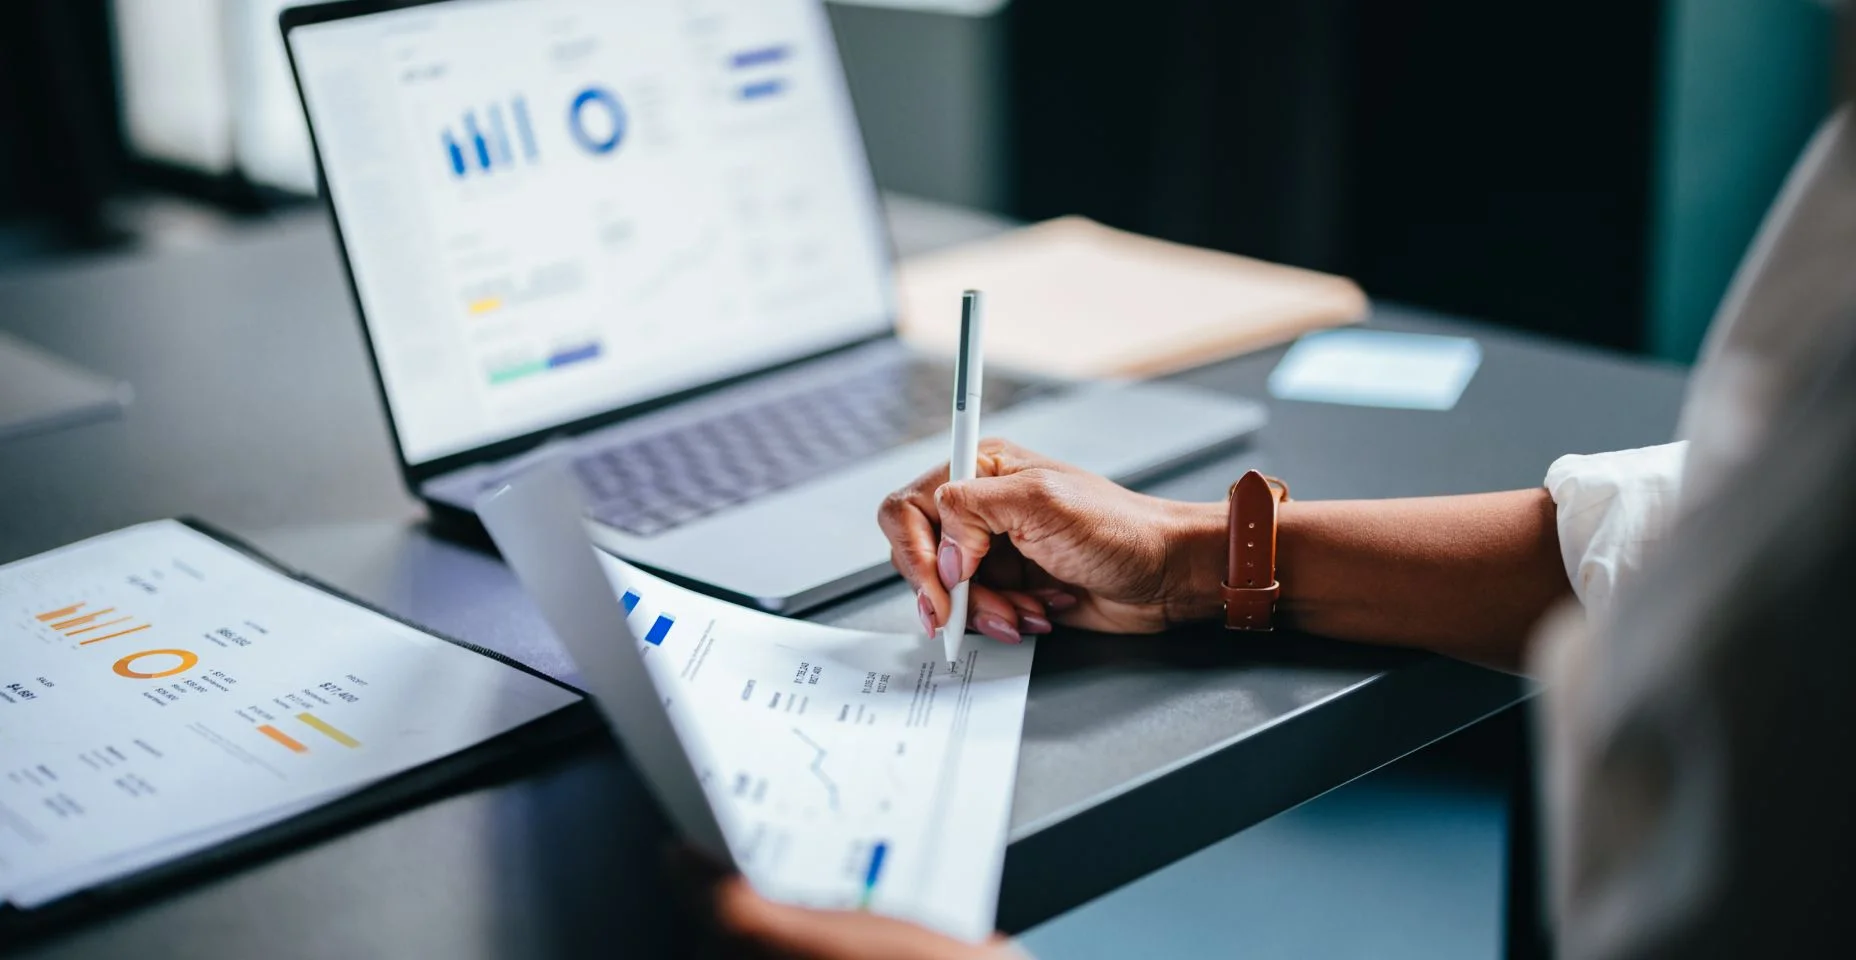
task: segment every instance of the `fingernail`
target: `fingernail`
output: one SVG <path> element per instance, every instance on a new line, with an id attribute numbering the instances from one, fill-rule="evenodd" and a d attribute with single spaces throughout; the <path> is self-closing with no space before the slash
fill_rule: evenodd
<path id="1" fill-rule="evenodd" d="M 976 619 L 974 626 L 982 634 L 998 641 L 1011 644 L 1017 644 L 1023 641 L 1018 630 L 999 616 L 992 614 L 986 614 Z"/>
<path id="2" fill-rule="evenodd" d="M 932 603 L 924 592 L 918 592 L 918 612 L 923 629 L 927 635 L 932 637 L 936 631 L 934 620 L 934 609 Z"/>
<path id="3" fill-rule="evenodd" d="M 1078 605 L 1080 601 L 1074 596 L 1066 593 L 1058 592 L 1045 597 L 1045 603 L 1048 609 L 1054 612 L 1060 612 L 1068 610 Z"/>
<path id="4" fill-rule="evenodd" d="M 945 538 L 940 547 L 937 560 L 938 572 L 944 587 L 950 589 L 960 582 L 961 560 L 957 543 Z"/>
<path id="5" fill-rule="evenodd" d="M 1041 635 L 1051 633 L 1053 629 L 1052 622 L 1040 616 L 1029 614 L 1021 614 L 1020 619 L 1020 626 L 1023 632 L 1034 635 Z"/>

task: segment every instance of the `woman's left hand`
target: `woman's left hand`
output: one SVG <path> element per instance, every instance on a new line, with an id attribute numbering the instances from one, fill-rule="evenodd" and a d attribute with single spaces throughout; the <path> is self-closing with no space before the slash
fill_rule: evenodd
<path id="1" fill-rule="evenodd" d="M 973 944 L 945 936 L 914 924 L 861 911 L 818 910 L 775 903 L 759 895 L 741 876 L 719 870 L 698 854 L 682 850 L 672 866 L 695 901 L 699 920 L 716 936 L 714 956 L 754 958 L 792 958 L 796 960 L 995 960 L 1018 956 L 1000 936 L 985 944 Z"/>
<path id="2" fill-rule="evenodd" d="M 968 944 L 910 923 L 865 912 L 816 910 L 774 903 L 762 897 L 737 875 L 722 880 L 715 889 L 716 917 L 726 943 L 739 948 L 738 956 L 850 960 L 993 960 L 1008 955 L 1001 940 L 985 945 Z"/>

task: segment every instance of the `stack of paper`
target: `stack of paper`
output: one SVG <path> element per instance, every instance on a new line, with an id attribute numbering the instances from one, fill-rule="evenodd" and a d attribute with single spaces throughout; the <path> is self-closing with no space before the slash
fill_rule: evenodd
<path id="1" fill-rule="evenodd" d="M 987 363 L 1069 377 L 1154 376 L 1292 340 L 1306 331 L 1359 321 L 1367 311 L 1367 300 L 1355 284 L 1343 278 L 1126 233 L 1080 217 L 1066 217 L 904 262 L 899 275 L 903 336 L 925 349 L 950 355 L 956 350 L 962 290 L 978 287 L 988 294 Z"/>
<path id="2" fill-rule="evenodd" d="M 919 922 L 956 936 L 978 941 L 993 930 L 1034 646 L 969 638 L 953 662 L 936 636 L 843 629 L 770 615 L 680 588 L 591 548 L 582 523 L 575 480 L 557 466 L 534 470 L 485 496 L 476 509 L 500 551 L 576 661 L 585 687 L 684 838 L 717 859 L 731 862 L 766 896 L 811 906 L 868 910 Z"/>
<path id="3" fill-rule="evenodd" d="M 605 555 L 607 577 L 619 593 L 658 690 L 668 701 L 709 799 L 742 872 L 767 896 L 816 907 L 871 910 L 920 922 L 957 936 L 978 940 L 993 931 L 1034 643 L 1007 645 L 972 637 L 952 670 L 937 636 L 849 630 L 775 616 L 687 591 Z"/>
<path id="4" fill-rule="evenodd" d="M 380 780 L 496 737 L 577 700 L 573 691 L 366 610 L 282 573 L 182 523 L 166 521 L 137 526 L 0 568 L 0 774 L 0 899 L 28 908 L 273 823 Z"/>

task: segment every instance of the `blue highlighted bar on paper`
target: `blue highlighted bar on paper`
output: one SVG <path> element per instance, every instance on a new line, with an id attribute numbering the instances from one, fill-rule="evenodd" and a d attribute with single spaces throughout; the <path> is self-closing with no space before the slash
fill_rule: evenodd
<path id="1" fill-rule="evenodd" d="M 886 842 L 879 841 L 873 844 L 859 905 L 861 909 L 868 909 L 875 888 L 878 882 L 886 854 L 887 848 Z"/>
<path id="2" fill-rule="evenodd" d="M 781 62 L 787 59 L 790 53 L 790 47 L 780 44 L 736 52 L 730 58 L 731 67 L 735 69 L 744 69 Z"/>
<path id="3" fill-rule="evenodd" d="M 661 645 L 668 635 L 674 623 L 674 618 L 667 615 L 658 615 L 644 638 L 645 642 L 654 646 Z M 640 594 L 627 589 L 620 598 L 624 610 L 628 616 L 636 609 L 641 600 Z"/>
<path id="4" fill-rule="evenodd" d="M 740 88 L 739 97 L 743 100 L 752 100 L 761 99 L 777 95 L 785 90 L 785 81 L 778 79 L 771 79 L 745 85 Z"/>

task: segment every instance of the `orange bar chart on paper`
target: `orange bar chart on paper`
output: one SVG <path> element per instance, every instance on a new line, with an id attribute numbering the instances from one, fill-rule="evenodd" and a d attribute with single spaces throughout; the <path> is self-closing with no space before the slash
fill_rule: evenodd
<path id="1" fill-rule="evenodd" d="M 306 753 L 309 748 L 302 743 L 279 730 L 274 726 L 266 724 L 257 727 L 259 732 L 295 753 Z"/>
<path id="2" fill-rule="evenodd" d="M 0 567 L 0 786 L 0 904 L 29 909 L 272 824 L 516 729 L 579 699 L 574 691 L 361 606 L 185 523 L 168 519 L 120 530 Z"/>
<path id="3" fill-rule="evenodd" d="M 132 616 L 126 614 L 98 622 L 100 618 L 119 612 L 116 607 L 107 607 L 87 613 L 81 612 L 87 608 L 87 603 L 80 602 L 53 611 L 37 614 L 35 619 L 67 637 L 78 637 L 111 627 L 119 627 L 134 620 Z M 150 629 L 153 624 L 143 623 L 80 640 L 80 645 L 95 643 Z"/>

